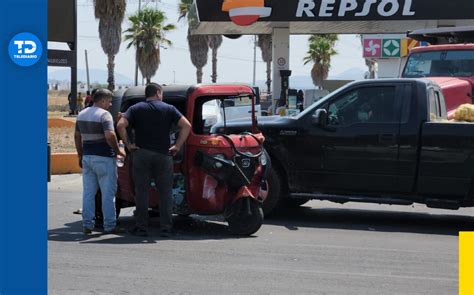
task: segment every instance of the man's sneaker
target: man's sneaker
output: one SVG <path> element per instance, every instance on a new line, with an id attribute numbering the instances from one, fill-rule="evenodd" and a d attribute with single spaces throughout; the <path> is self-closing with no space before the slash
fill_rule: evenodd
<path id="1" fill-rule="evenodd" d="M 116 227 L 111 230 L 105 231 L 104 230 L 104 234 L 122 234 L 126 233 L 126 230 L 120 227 Z"/>
<path id="2" fill-rule="evenodd" d="M 88 235 L 92 233 L 92 229 L 91 228 L 83 227 L 83 233 L 86 235 Z"/>
<path id="3" fill-rule="evenodd" d="M 138 236 L 144 237 L 148 236 L 148 231 L 147 233 L 146 229 L 138 227 L 134 227 L 136 228 L 132 229 L 130 233 L 133 235 Z"/>
<path id="4" fill-rule="evenodd" d="M 161 229 L 160 234 L 161 237 L 171 237 L 175 235 L 176 234 L 174 230 L 172 229 Z"/>

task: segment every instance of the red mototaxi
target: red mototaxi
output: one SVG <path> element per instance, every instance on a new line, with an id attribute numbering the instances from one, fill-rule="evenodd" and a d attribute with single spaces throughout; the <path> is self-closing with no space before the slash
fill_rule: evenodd
<path id="1" fill-rule="evenodd" d="M 267 158 L 263 148 L 264 137 L 256 128 L 255 104 L 253 89 L 245 85 L 214 85 L 178 86 L 163 86 L 164 94 L 163 101 L 176 107 L 191 123 L 192 129 L 188 138 L 178 155 L 174 157 L 174 179 L 173 196 L 175 213 L 181 215 L 197 214 L 204 215 L 223 215 L 227 221 L 231 232 L 240 235 L 251 235 L 259 229 L 263 220 L 263 212 L 260 206 L 266 197 L 267 192 L 264 180 L 267 164 Z M 206 121 L 203 117 L 203 104 L 215 99 L 222 102 L 234 99 L 250 99 L 252 104 L 252 114 L 253 132 L 227 135 L 223 134 L 210 134 L 210 126 L 206 126 Z M 118 189 L 116 197 L 117 214 L 123 208 L 135 205 L 135 196 L 133 178 L 141 176 L 132 174 L 133 153 L 128 153 L 123 166 L 118 168 Z M 120 101 L 120 112 L 124 112 L 134 104 L 145 100 L 144 86 L 138 86 L 120 92 L 118 96 Z M 159 197 L 154 181 L 150 184 L 149 197 L 149 208 L 159 208 Z M 133 140 L 133 131 L 129 129 L 129 134 Z M 176 133 L 170 136 L 176 138 Z"/>

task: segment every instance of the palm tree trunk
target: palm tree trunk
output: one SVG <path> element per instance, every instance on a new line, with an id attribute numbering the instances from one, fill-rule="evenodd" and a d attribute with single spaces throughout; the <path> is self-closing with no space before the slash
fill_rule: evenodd
<path id="1" fill-rule="evenodd" d="M 150 77 L 146 77 L 146 84 L 150 84 L 151 82 L 151 78 Z"/>
<path id="2" fill-rule="evenodd" d="M 108 65 L 107 63 L 108 71 L 108 88 L 110 91 L 114 91 L 115 90 L 114 71 L 114 63 L 115 55 L 111 54 L 109 54 L 108 57 Z"/>
<path id="3" fill-rule="evenodd" d="M 314 86 L 315 84 L 316 89 L 318 89 L 320 88 L 319 77 L 319 73 L 320 71 L 318 67 L 319 65 L 315 63 L 312 68 L 311 72 L 311 76 Z"/>
<path id="4" fill-rule="evenodd" d="M 197 83 L 199 83 L 197 84 L 202 83 L 202 78 L 203 74 L 202 67 L 198 67 L 196 71 L 197 79 Z"/>
<path id="5" fill-rule="evenodd" d="M 271 93 L 271 84 L 272 80 L 271 75 L 271 61 L 267 61 L 266 63 L 267 69 L 266 71 L 267 75 L 267 79 L 266 83 L 267 87 L 267 93 Z"/>
<path id="6" fill-rule="evenodd" d="M 212 49 L 212 74 L 211 79 L 212 77 L 212 83 L 216 83 L 217 79 L 217 49 Z"/>

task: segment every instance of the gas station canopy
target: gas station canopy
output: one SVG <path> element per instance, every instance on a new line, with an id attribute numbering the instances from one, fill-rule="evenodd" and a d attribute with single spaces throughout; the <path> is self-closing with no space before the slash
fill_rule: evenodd
<path id="1" fill-rule="evenodd" d="M 276 99 L 284 99 L 288 98 L 290 69 L 290 34 L 403 34 L 415 30 L 431 28 L 473 26 L 474 0 L 194 0 L 194 4 L 189 14 L 192 34 L 254 35 L 261 34 L 272 34 L 272 85 L 273 107 Z"/>
<path id="2" fill-rule="evenodd" d="M 387 33 L 405 33 L 416 29 L 474 25 L 473 13 L 474 7 L 474 0 L 327 0 L 195 0 L 198 20 L 192 34 L 271 34 L 274 28 L 288 27 L 290 34 L 311 34 L 334 33 L 340 34 Z"/>

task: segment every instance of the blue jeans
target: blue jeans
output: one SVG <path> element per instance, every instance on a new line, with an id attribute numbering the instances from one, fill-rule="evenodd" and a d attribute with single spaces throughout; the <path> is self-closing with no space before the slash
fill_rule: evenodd
<path id="1" fill-rule="evenodd" d="M 84 155 L 82 160 L 83 188 L 83 208 L 82 210 L 83 226 L 91 229 L 94 227 L 95 207 L 95 196 L 99 188 L 101 189 L 102 197 L 102 208 L 104 220 L 104 230 L 109 231 L 114 229 L 116 225 L 115 196 L 117 189 L 117 170 L 115 158 L 90 155 Z"/>

